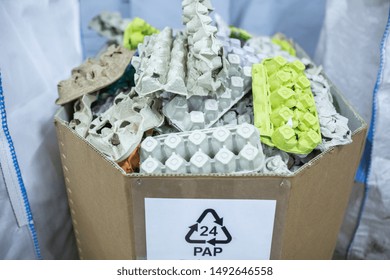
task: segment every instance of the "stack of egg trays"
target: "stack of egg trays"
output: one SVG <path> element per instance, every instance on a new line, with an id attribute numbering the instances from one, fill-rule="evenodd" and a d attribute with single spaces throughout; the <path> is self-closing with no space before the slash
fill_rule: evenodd
<path id="1" fill-rule="evenodd" d="M 234 74 L 227 79 L 228 85 L 225 92 L 221 94 L 216 93 L 214 96 L 209 96 L 205 97 L 201 96 L 192 96 L 188 99 L 184 96 L 176 96 L 163 107 L 163 113 L 170 121 L 172 125 L 181 131 L 190 131 L 200 129 L 210 128 L 227 112 L 251 90 L 252 75 L 250 66 L 241 67 L 241 59 L 239 55 L 233 54 L 228 54 L 228 60 L 230 64 L 229 74 Z"/>
<path id="2" fill-rule="evenodd" d="M 148 137 L 142 142 L 140 151 L 141 161 L 140 172 L 150 174 L 191 174 L 234 173 L 241 174 L 261 171 L 264 166 L 265 159 L 260 140 L 260 136 L 257 128 L 249 124 L 243 124 L 236 126 L 225 126 L 214 128 L 156 136 L 157 137 Z"/>

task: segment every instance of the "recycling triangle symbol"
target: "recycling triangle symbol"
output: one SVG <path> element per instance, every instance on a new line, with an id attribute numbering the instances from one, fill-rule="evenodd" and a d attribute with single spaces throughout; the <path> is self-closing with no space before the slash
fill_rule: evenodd
<path id="1" fill-rule="evenodd" d="M 186 234 L 185 239 L 188 243 L 193 244 L 204 244 L 208 243 L 214 246 L 217 244 L 227 244 L 232 241 L 232 237 L 227 228 L 223 224 L 223 218 L 220 218 L 217 213 L 214 209 L 206 209 L 200 216 L 196 222 L 197 223 L 189 227 L 190 229 L 188 233 Z M 212 215 L 214 225 L 210 227 L 206 226 L 202 226 L 202 222 L 208 215 Z"/>

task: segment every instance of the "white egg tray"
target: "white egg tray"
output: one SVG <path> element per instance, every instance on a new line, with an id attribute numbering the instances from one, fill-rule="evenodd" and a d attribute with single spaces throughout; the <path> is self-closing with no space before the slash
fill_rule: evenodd
<path id="1" fill-rule="evenodd" d="M 253 101 L 251 93 L 247 93 L 249 94 L 243 98 L 235 105 L 212 126 L 215 127 L 229 125 L 238 125 L 246 123 L 251 124 L 255 123 L 254 122 L 253 103 Z"/>
<path id="2" fill-rule="evenodd" d="M 150 137 L 146 138 L 141 144 L 140 154 L 141 160 L 140 172 L 150 174 L 159 174 L 163 173 L 172 174 L 189 174 L 232 173 L 247 173 L 260 171 L 264 166 L 265 158 L 260 141 L 260 136 L 258 131 L 253 125 L 247 124 L 236 126 L 227 126 L 209 129 Z"/>
<path id="3" fill-rule="evenodd" d="M 222 46 L 215 36 L 217 29 L 211 25 L 212 20 L 209 14 L 212 10 L 209 1 L 203 0 L 189 0 L 183 2 L 183 21 L 185 25 L 185 32 L 178 32 L 174 38 L 171 27 L 163 29 L 161 33 L 146 37 L 143 43 L 138 46 L 139 57 L 133 57 L 132 64 L 136 70 L 135 80 L 137 93 L 142 96 L 165 91 L 185 96 L 188 98 L 194 95 L 199 96 L 208 96 L 216 92 L 223 93 L 225 88 L 223 83 L 226 79 L 228 65 L 226 60 L 223 56 Z"/>
<path id="4" fill-rule="evenodd" d="M 88 126 L 88 131 L 86 137 L 87 141 L 113 161 L 120 162 L 126 159 L 137 147 L 141 141 L 145 132 L 162 124 L 164 120 L 163 116 L 158 111 L 159 104 L 153 100 L 143 97 L 135 96 L 133 92 L 125 92 L 118 94 L 114 101 L 114 105 L 99 117 L 92 121 Z"/>
<path id="5" fill-rule="evenodd" d="M 136 70 L 135 78 L 136 86 L 136 91 L 140 96 L 144 96 L 162 91 L 167 91 L 182 95 L 187 95 L 187 87 L 185 83 L 186 71 L 186 60 L 187 52 L 185 46 L 185 38 L 180 32 L 174 40 L 171 28 L 164 28 L 159 34 L 155 34 L 151 36 L 146 36 L 143 44 L 138 45 L 139 57 L 134 56 L 131 63 Z"/>
<path id="6" fill-rule="evenodd" d="M 227 54 L 228 68 L 228 79 L 223 83 L 227 86 L 224 93 L 206 97 L 194 96 L 187 98 L 180 96 L 176 96 L 163 107 L 163 113 L 178 130 L 182 131 L 189 131 L 199 129 L 209 128 L 213 126 L 236 104 L 251 90 L 252 77 L 251 68 L 252 64 L 260 62 L 260 58 L 256 56 L 254 50 L 249 47 L 241 48 L 240 41 L 236 39 L 224 38 L 220 37 L 223 45 L 226 52 L 231 52 Z M 240 118 L 240 122 L 249 121 L 250 115 Z M 226 120 L 223 124 L 227 124 Z M 228 114 L 227 118 L 230 120 Z"/>
<path id="7" fill-rule="evenodd" d="M 187 99 L 181 96 L 176 96 L 163 107 L 163 114 L 170 120 L 171 124 L 181 131 L 190 131 L 198 129 L 210 128 L 246 94 L 251 89 L 250 86 L 251 77 L 250 72 L 250 66 L 248 69 L 244 69 L 243 77 L 236 76 L 231 78 L 230 87 L 226 92 L 218 96 L 212 97 L 208 97 L 192 96 L 191 98 Z M 250 84 L 246 88 L 245 84 Z"/>
<path id="8" fill-rule="evenodd" d="M 280 56 L 284 57 L 287 61 L 291 62 L 297 59 L 296 57 L 291 55 L 287 52 L 283 50 L 282 50 L 280 46 L 272 42 L 272 39 L 269 37 L 261 36 L 259 37 L 255 37 L 251 39 L 246 42 L 245 47 L 249 47 L 253 49 L 255 51 L 256 55 L 260 60 L 260 63 L 263 59 L 275 57 L 276 56 Z"/>
<path id="9" fill-rule="evenodd" d="M 217 37 L 221 42 L 225 53 L 229 55 L 230 54 L 234 54 L 239 56 L 241 60 L 241 66 L 250 66 L 253 64 L 261 62 L 263 58 L 262 54 L 257 54 L 254 48 L 250 46 L 244 45 L 242 48 L 241 43 L 242 42 L 238 39 L 230 38 L 222 36 L 217 36 Z"/>

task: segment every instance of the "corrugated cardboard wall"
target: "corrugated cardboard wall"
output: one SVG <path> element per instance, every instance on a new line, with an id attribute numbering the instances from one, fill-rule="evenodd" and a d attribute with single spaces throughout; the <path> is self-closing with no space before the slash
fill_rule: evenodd
<path id="1" fill-rule="evenodd" d="M 79 255 L 81 259 L 128 259 L 135 258 L 133 240 L 129 237 L 133 236 L 132 221 L 132 207 L 128 205 L 131 200 L 128 196 L 125 187 L 125 177 L 110 163 L 104 159 L 84 141 L 78 137 L 66 126 L 56 122 L 59 143 L 68 196 L 77 244 L 79 249 Z"/>
<path id="2" fill-rule="evenodd" d="M 298 175 L 292 181 L 292 189 L 287 213 L 285 233 L 282 248 L 282 259 L 331 259 L 339 231 L 351 191 L 354 177 L 361 155 L 364 145 L 364 141 L 366 134 L 366 128 L 358 132 L 353 138 L 353 143 L 349 145 L 336 147 Z"/>

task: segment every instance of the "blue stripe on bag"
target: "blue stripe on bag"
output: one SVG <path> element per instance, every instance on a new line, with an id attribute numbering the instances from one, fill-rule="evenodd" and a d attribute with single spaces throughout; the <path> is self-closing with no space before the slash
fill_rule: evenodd
<path id="1" fill-rule="evenodd" d="M 359 182 L 361 182 L 365 184 L 364 194 L 362 203 L 359 211 L 358 218 L 358 223 L 354 231 L 353 236 L 347 250 L 347 257 L 349 256 L 357 231 L 360 225 L 361 219 L 364 212 L 365 207 L 368 194 L 369 187 L 367 183 L 368 177 L 371 172 L 372 149 L 375 132 L 375 127 L 377 115 L 377 94 L 381 86 L 383 80 L 383 76 L 385 60 L 386 43 L 389 37 L 390 29 L 390 9 L 387 23 L 385 31 L 381 41 L 380 50 L 380 65 L 378 74 L 376 82 L 373 93 L 373 102 L 372 117 L 367 137 L 366 144 L 362 160 L 359 167 L 358 172 L 355 179 Z"/>
<path id="2" fill-rule="evenodd" d="M 38 241 L 37 235 L 34 224 L 33 217 L 28 198 L 17 159 L 16 153 L 10 133 L 8 128 L 5 104 L 2 86 L 1 73 L 0 71 L 0 112 L 1 116 L 2 128 L 6 137 L 11 155 L 14 167 L 17 177 L 22 196 L 25 209 L 28 220 L 28 224 L 31 236 L 33 241 L 34 247 L 35 252 L 37 259 L 42 259 L 40 248 Z"/>

